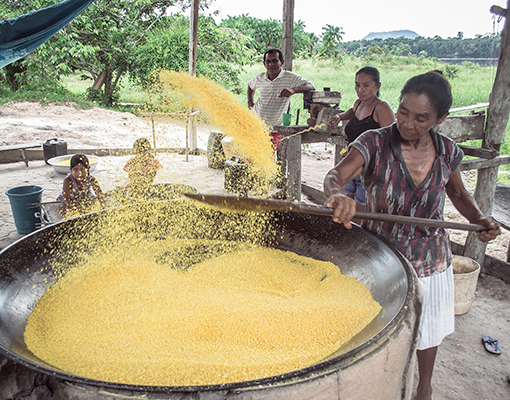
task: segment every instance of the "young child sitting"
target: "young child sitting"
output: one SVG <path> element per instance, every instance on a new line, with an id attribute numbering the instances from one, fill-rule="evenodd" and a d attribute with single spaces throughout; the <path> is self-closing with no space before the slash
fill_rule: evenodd
<path id="1" fill-rule="evenodd" d="M 128 173 L 128 180 L 122 187 L 129 190 L 131 195 L 135 195 L 140 194 L 147 190 L 152 184 L 156 176 L 157 171 L 162 168 L 161 164 L 157 161 L 151 153 L 151 146 L 149 140 L 145 138 L 140 138 L 135 141 L 133 146 L 135 157 L 129 160 L 123 169 Z"/>
<path id="2" fill-rule="evenodd" d="M 71 158 L 70 165 L 71 172 L 64 178 L 62 193 L 58 196 L 57 201 L 63 201 L 63 213 L 65 216 L 78 215 L 90 211 L 92 206 L 98 199 L 103 209 L 105 206 L 105 202 L 103 194 L 98 182 L 94 177 L 90 175 L 90 167 L 88 158 L 82 154 L 76 154 Z"/>

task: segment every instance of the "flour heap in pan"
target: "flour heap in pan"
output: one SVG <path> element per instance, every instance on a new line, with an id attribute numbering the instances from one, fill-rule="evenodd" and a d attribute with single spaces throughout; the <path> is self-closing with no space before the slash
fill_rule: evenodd
<path id="1" fill-rule="evenodd" d="M 180 386 L 185 385 L 205 385 L 252 380 L 281 374 L 306 367 L 324 359 L 367 325 L 380 312 L 380 306 L 372 299 L 369 291 L 355 279 L 341 274 L 337 266 L 279 250 L 231 243 L 231 252 L 209 258 L 187 269 L 180 269 L 176 256 L 179 248 L 198 248 L 211 251 L 221 243 L 204 240 L 194 241 L 169 240 L 140 243 L 140 247 L 132 248 L 128 257 L 121 260 L 117 255 L 109 254 L 90 260 L 80 267 L 72 270 L 43 296 L 29 318 L 25 336 L 29 349 L 46 362 L 79 376 L 106 381 L 140 385 Z"/>

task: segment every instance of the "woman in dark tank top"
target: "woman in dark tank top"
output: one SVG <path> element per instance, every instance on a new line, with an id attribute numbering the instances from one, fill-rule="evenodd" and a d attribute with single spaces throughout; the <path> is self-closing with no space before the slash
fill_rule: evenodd
<path id="1" fill-rule="evenodd" d="M 373 129 L 377 129 L 382 126 L 374 119 L 374 115 L 377 105 L 377 103 L 374 107 L 371 114 L 361 120 L 356 116 L 356 112 L 361 104 L 359 101 L 353 114 L 344 128 L 344 131 L 350 143 L 354 141 L 360 134 L 368 130 Z"/>
<path id="2" fill-rule="evenodd" d="M 376 129 L 391 125 L 395 121 L 395 116 L 389 104 L 379 98 L 379 90 L 381 85 L 379 72 L 375 67 L 366 66 L 357 71 L 355 79 L 355 88 L 358 98 L 350 109 L 344 112 L 338 114 L 330 118 L 328 125 L 335 128 L 341 120 L 350 120 L 345 126 L 344 130 L 349 142 L 352 143 L 360 135 L 367 130 Z M 365 191 L 359 176 L 347 183 L 344 187 L 345 193 L 356 201 L 356 208 L 359 212 L 365 210 Z"/>

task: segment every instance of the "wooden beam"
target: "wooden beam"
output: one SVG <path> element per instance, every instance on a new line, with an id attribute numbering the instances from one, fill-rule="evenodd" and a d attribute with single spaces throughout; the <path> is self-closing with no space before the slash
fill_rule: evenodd
<path id="1" fill-rule="evenodd" d="M 303 195 L 307 196 L 313 203 L 321 205 L 324 205 L 327 199 L 323 191 L 320 190 L 308 185 L 302 183 L 301 186 L 301 190 Z"/>
<path id="2" fill-rule="evenodd" d="M 200 0 L 192 0 L 190 15 L 190 24 L 189 47 L 189 73 L 191 77 L 196 75 L 197 45 L 198 31 L 198 26 L 199 6 Z"/>
<path id="3" fill-rule="evenodd" d="M 312 138 L 316 137 L 318 139 L 314 141 L 304 142 L 306 143 L 325 142 L 325 141 L 329 142 L 333 144 L 340 144 L 336 141 L 342 140 L 338 137 L 345 138 L 343 139 L 348 140 L 344 132 L 344 128 L 341 124 L 334 128 L 323 129 L 319 129 L 315 127 L 311 127 L 307 125 L 292 125 L 288 126 L 278 125 L 273 127 L 277 133 L 286 136 L 290 136 L 296 134 L 300 134 L 307 137 Z"/>
<path id="4" fill-rule="evenodd" d="M 508 19 L 510 6 L 510 0 L 507 0 L 507 8 L 504 13 L 506 17 L 504 27 L 501 33 L 501 39 L 498 63 L 495 79 L 489 99 L 490 104 L 488 110 L 486 127 L 482 147 L 486 149 L 499 151 L 501 145 L 504 141 L 504 137 L 510 113 L 510 27 Z M 482 212 L 486 215 L 492 215 L 498 171 L 498 165 L 491 168 L 479 169 L 477 176 L 477 182 L 474 196 L 476 201 Z M 483 264 L 487 244 L 482 242 L 478 241 L 476 234 L 469 233 L 464 248 L 464 256 L 474 259 L 481 265 Z"/>
<path id="5" fill-rule="evenodd" d="M 499 156 L 489 160 L 485 159 L 467 160 L 462 161 L 460 167 L 459 167 L 461 171 L 473 170 L 474 169 L 480 170 L 490 168 L 496 168 L 502 165 L 510 164 L 510 156 L 505 155 L 503 156 Z"/>
<path id="6" fill-rule="evenodd" d="M 282 31 L 282 50 L 285 61 L 283 67 L 286 70 L 292 71 L 293 51 L 293 35 L 294 13 L 294 0 L 284 0 L 283 3 Z"/>
<path id="7" fill-rule="evenodd" d="M 505 17 L 507 13 L 507 10 L 499 6 L 494 5 L 490 7 L 490 12 L 497 15 Z"/>
<path id="8" fill-rule="evenodd" d="M 451 108 L 449 111 L 450 113 L 462 111 L 472 110 L 482 108 L 487 108 L 489 105 L 488 101 L 487 103 L 478 103 L 474 105 L 467 106 L 455 108 Z"/>
<path id="9" fill-rule="evenodd" d="M 302 153 L 301 143 L 302 135 L 289 136 L 287 147 L 287 192 L 286 190 L 287 199 L 291 201 L 301 201 L 301 151 Z"/>
<path id="10" fill-rule="evenodd" d="M 100 157 L 105 156 L 121 156 L 134 154 L 133 149 L 131 148 L 92 148 L 90 149 L 68 149 L 68 154 L 80 154 L 95 155 Z M 185 152 L 185 148 L 158 148 L 156 153 L 177 153 L 182 154 Z M 198 149 L 192 154 L 205 154 L 208 152 L 202 149 Z"/>
<path id="11" fill-rule="evenodd" d="M 342 124 L 329 133 L 318 131 L 313 127 L 306 125 L 300 125 L 288 126 L 278 125 L 273 127 L 277 133 L 283 135 L 282 144 L 286 143 L 286 155 L 284 158 L 287 164 L 287 183 L 285 193 L 286 198 L 291 201 L 300 201 L 302 192 L 301 173 L 302 150 L 301 145 L 307 143 L 317 143 L 326 142 L 335 145 L 335 163 L 340 160 L 340 152 L 348 143 Z"/>
<path id="12" fill-rule="evenodd" d="M 472 115 L 458 116 L 448 116 L 441 124 L 437 125 L 436 130 L 440 133 L 450 138 L 458 143 L 470 140 L 483 139 L 485 118 L 485 114 L 481 112 Z"/>
<path id="13" fill-rule="evenodd" d="M 500 144 L 504 143 L 505 132 L 509 117 L 510 111 L 510 102 L 509 98 L 510 88 L 510 26 L 506 17 L 504 29 L 501 34 L 501 39 L 498 63 L 495 79 L 489 99 L 490 105 L 489 104 L 486 132 L 487 145 Z M 505 10 L 505 15 L 508 16 L 508 10 L 510 7 L 510 0 L 507 0 L 507 10 Z"/>
<path id="14" fill-rule="evenodd" d="M 492 159 L 498 156 L 499 154 L 500 153 L 494 150 L 485 149 L 463 145 L 459 145 L 458 147 L 462 149 L 464 153 L 464 155 L 469 156 L 482 158 L 487 159 Z"/>
<path id="15" fill-rule="evenodd" d="M 200 0 L 192 0 L 191 8 L 190 21 L 189 51 L 189 72 L 190 76 L 196 76 L 197 45 L 198 37 L 198 26 L 199 6 Z M 197 149 L 197 135 L 196 116 L 191 112 L 194 110 L 190 110 L 190 115 L 188 118 L 188 123 L 187 138 L 188 142 L 186 147 L 191 149 L 192 152 Z"/>

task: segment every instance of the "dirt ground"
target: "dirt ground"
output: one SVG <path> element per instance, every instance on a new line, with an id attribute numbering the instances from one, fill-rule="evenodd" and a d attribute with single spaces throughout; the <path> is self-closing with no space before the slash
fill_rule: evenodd
<path id="1" fill-rule="evenodd" d="M 439 349 L 433 380 L 434 400 L 510 399 L 510 310 L 508 306 L 510 298 L 510 286 L 492 276 L 482 275 L 479 280 L 473 305 L 468 313 L 456 317 L 456 332 L 446 339 Z M 153 134 L 151 123 L 137 118 L 134 114 L 114 112 L 96 108 L 89 110 L 78 110 L 71 106 L 42 106 L 31 103 L 18 103 L 0 108 L 0 145 L 30 142 L 42 142 L 55 137 L 66 141 L 69 149 L 131 148 L 135 139 L 142 136 L 147 137 L 152 141 Z M 54 201 L 61 190 L 64 175 L 57 173 L 42 161 L 31 161 L 27 169 L 23 161 L 0 165 L 0 249 L 24 236 L 16 232 L 8 198 L 3 193 L 10 188 L 25 185 L 38 185 L 44 188 L 43 201 Z M 185 155 L 173 153 L 158 153 L 157 158 L 164 167 L 157 174 L 156 183 L 184 183 L 195 187 L 200 192 L 218 194 L 225 193 L 223 171 L 208 168 L 206 156 L 189 156 L 188 162 Z M 304 183 L 321 190 L 324 176 L 333 165 L 333 147 L 327 143 L 304 145 L 302 179 Z M 101 158 L 94 173 L 104 191 L 110 190 L 122 184 L 128 176 L 122 170 L 129 156 L 108 156 Z M 185 147 L 185 126 L 180 122 L 158 121 L 155 130 L 157 147 Z M 510 232 L 504 231 L 503 235 L 488 246 L 487 253 L 499 259 L 505 260 L 510 238 Z M 499 340 L 502 354 L 498 356 L 486 352 L 481 342 L 482 335 L 489 335 Z M 210 132 L 214 127 L 198 126 L 198 147 L 205 150 Z M 466 222 L 451 205 L 447 203 L 445 215 L 448 220 Z M 451 232 L 453 241 L 464 244 L 465 232 Z M 472 175 L 465 175 L 468 186 L 474 183 Z"/>

